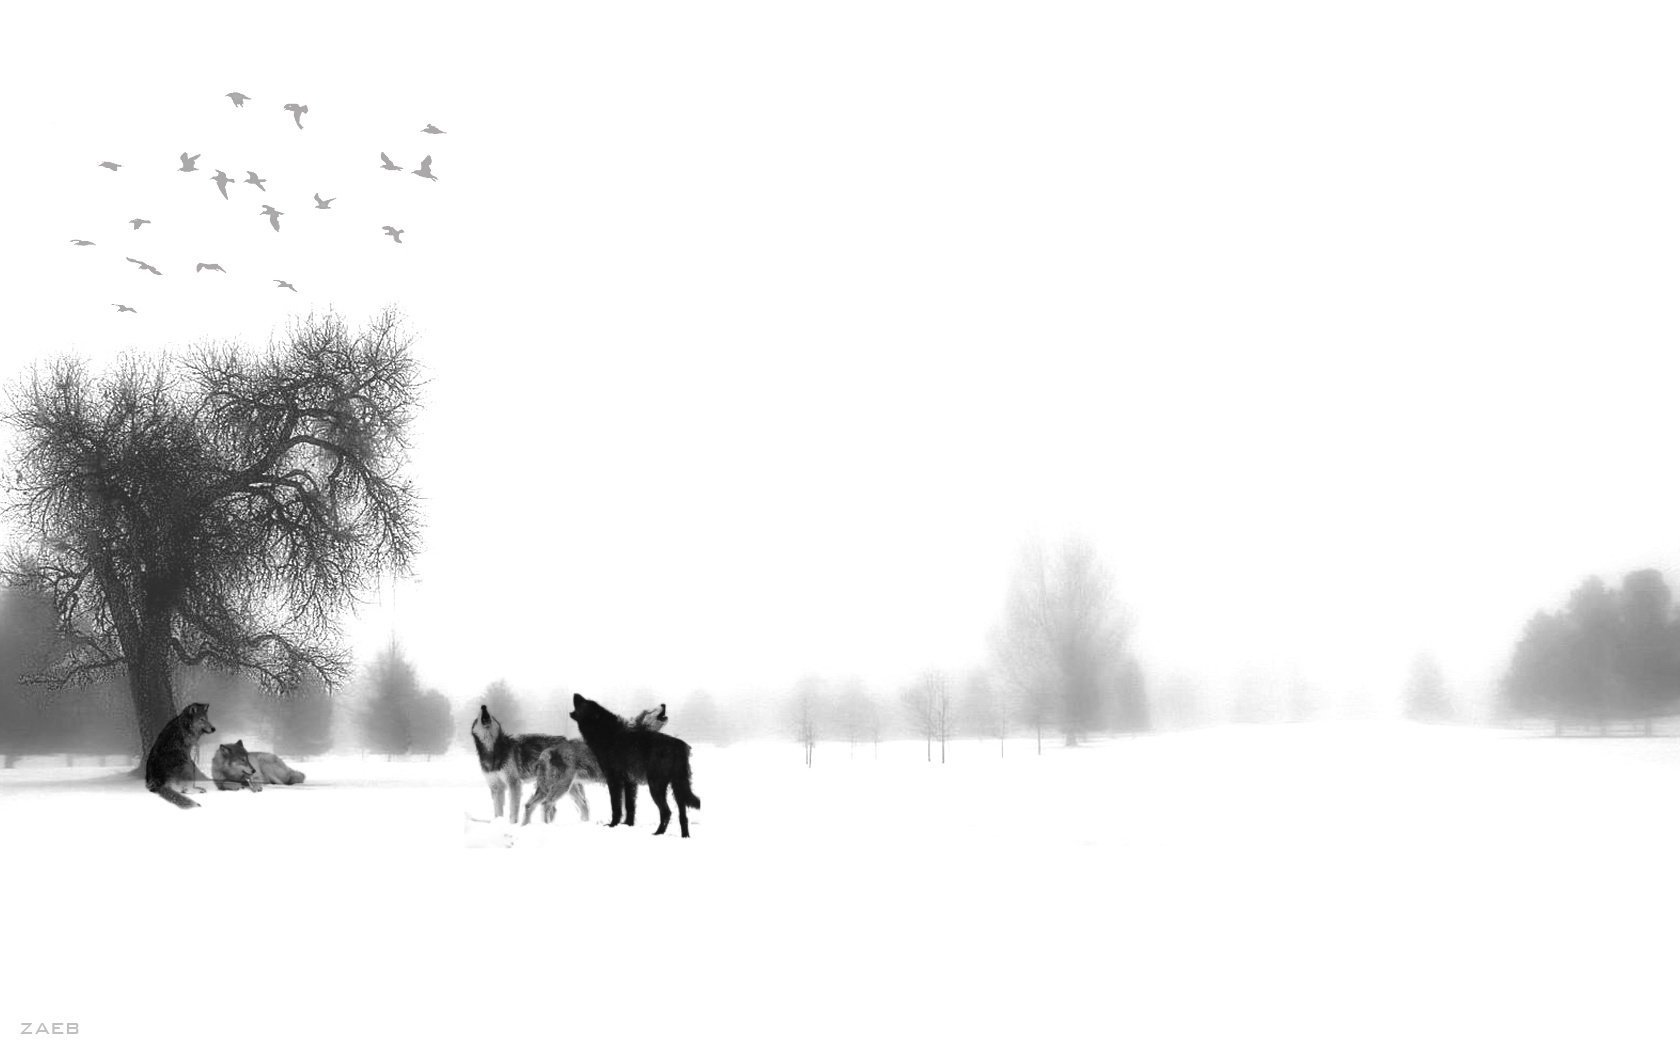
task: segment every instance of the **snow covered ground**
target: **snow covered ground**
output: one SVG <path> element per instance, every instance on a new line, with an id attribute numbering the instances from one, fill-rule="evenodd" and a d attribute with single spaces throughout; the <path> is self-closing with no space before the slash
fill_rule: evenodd
<path id="1" fill-rule="evenodd" d="M 0 1017 L 16 1040 L 23 1022 L 77 1021 L 76 1046 L 439 1046 L 495 1039 L 554 1046 L 644 1046 L 679 1037 L 690 1046 L 926 1045 L 1335 1046 L 1675 1046 L 1680 1031 L 1671 1001 L 1680 966 L 1680 846 L 1673 828 L 1680 791 L 1680 738 L 1559 740 L 1505 731 L 1376 724 L 1224 728 L 1123 739 L 1078 749 L 958 742 L 945 766 L 924 762 L 921 744 L 884 744 L 879 758 L 824 743 L 807 771 L 796 743 L 696 749 L 694 838 L 654 837 L 645 791 L 637 829 L 605 829 L 605 790 L 591 786 L 592 824 L 563 802 L 556 824 L 507 831 L 462 819 L 488 815 L 489 799 L 470 754 L 425 763 L 340 758 L 298 763 L 311 777 L 303 788 L 201 795 L 202 809 L 178 812 L 109 768 L 32 764 L 0 773 L 0 829 L 7 847 Z"/>

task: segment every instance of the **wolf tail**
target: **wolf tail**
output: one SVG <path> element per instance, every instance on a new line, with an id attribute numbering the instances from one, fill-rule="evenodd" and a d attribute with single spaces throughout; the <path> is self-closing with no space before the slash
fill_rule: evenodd
<path id="1" fill-rule="evenodd" d="M 299 771 L 289 769 L 285 783 L 288 785 L 299 785 L 304 783 L 306 779 L 305 774 Z"/>
<path id="2" fill-rule="evenodd" d="M 686 808 L 697 809 L 701 808 L 701 802 L 698 796 L 693 793 L 691 784 L 692 774 L 688 762 L 684 761 L 679 775 L 674 779 L 673 788 L 673 793 L 679 803 Z"/>
<path id="3" fill-rule="evenodd" d="M 180 794 L 167 784 L 150 789 L 156 794 L 180 808 L 196 808 L 199 804 Z"/>

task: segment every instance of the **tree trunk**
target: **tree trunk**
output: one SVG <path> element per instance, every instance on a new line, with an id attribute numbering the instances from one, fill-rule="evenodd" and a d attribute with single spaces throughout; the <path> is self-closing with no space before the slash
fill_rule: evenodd
<path id="1" fill-rule="evenodd" d="M 1554 736 L 1562 736 L 1562 721 L 1561 716 L 1554 716 Z"/>
<path id="2" fill-rule="evenodd" d="M 9 769 L 13 768 L 16 760 L 16 756 L 9 753 L 0 758 L 0 768 Z"/>
<path id="3" fill-rule="evenodd" d="M 946 759 L 946 737 L 942 734 L 940 738 L 941 748 L 941 763 L 945 765 Z"/>
<path id="4" fill-rule="evenodd" d="M 1037 746 L 1037 754 L 1042 757 L 1042 725 L 1035 725 L 1035 734 Z"/>
<path id="5" fill-rule="evenodd" d="M 140 738 L 140 773 L 154 744 L 164 728 L 177 714 L 173 690 L 172 669 L 164 642 L 157 643 L 155 652 L 145 651 L 129 661 L 129 685 Z"/>
<path id="6" fill-rule="evenodd" d="M 930 734 L 924 739 L 926 740 L 927 756 L 926 760 L 931 764 L 931 748 L 932 738 Z"/>

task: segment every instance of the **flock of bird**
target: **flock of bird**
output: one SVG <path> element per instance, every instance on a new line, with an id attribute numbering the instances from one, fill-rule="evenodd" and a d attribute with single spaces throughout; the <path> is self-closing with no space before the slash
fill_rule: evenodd
<path id="1" fill-rule="evenodd" d="M 220 169 L 214 169 L 215 174 L 209 177 L 225 200 L 231 200 L 228 191 L 229 184 L 252 185 L 265 194 L 267 180 L 252 170 L 247 170 L 245 180 L 235 180 Z M 265 217 L 275 233 L 281 230 L 280 219 L 285 213 L 265 203 L 258 214 Z M 291 114 L 298 129 L 303 131 L 303 116 L 310 111 L 307 105 L 288 103 L 280 107 Z M 182 151 L 178 172 L 191 173 L 198 172 L 197 162 L 202 155 Z M 432 156 L 427 154 L 412 174 L 436 183 L 438 176 L 432 172 Z M 388 225 L 382 227 L 383 235 L 400 245 L 405 230 Z M 316 210 L 330 210 L 337 197 L 324 198 L 317 191 L 313 196 Z M 225 94 L 237 109 L 243 109 L 250 96 L 236 91 Z M 380 168 L 387 171 L 404 171 L 386 153 L 380 152 Z M 194 272 L 212 271 L 227 274 L 226 270 L 217 262 L 198 262 Z M 141 270 L 162 277 L 162 271 L 139 259 L 125 256 L 126 261 L 136 264 Z M 107 159 L 97 165 L 116 174 L 124 165 Z M 429 122 L 419 133 L 440 136 L 446 132 Z M 136 217 L 127 221 L 138 232 L 142 226 L 152 224 L 150 219 Z M 298 291 L 289 281 L 274 279 L 276 290 Z M 136 308 L 126 304 L 112 303 L 119 313 L 139 313 Z M 96 246 L 96 242 L 75 237 L 69 244 L 79 247 Z"/>

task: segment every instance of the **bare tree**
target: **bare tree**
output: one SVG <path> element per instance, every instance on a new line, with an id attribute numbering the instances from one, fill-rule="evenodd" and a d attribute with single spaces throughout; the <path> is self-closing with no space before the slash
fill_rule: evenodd
<path id="1" fill-rule="evenodd" d="M 943 671 L 929 671 L 905 690 L 901 697 L 901 706 L 910 725 L 923 735 L 927 749 L 927 760 L 931 762 L 932 744 L 937 739 L 940 744 L 942 764 L 946 759 L 946 744 L 955 725 L 955 711 L 953 697 Z"/>
<path id="2" fill-rule="evenodd" d="M 1044 726 L 1058 720 L 1070 746 L 1092 729 L 1104 694 L 1119 678 L 1118 670 L 1127 637 L 1127 626 L 1120 613 L 1111 575 L 1100 563 L 1090 545 L 1078 540 L 1065 541 L 1052 557 L 1037 543 L 1026 547 L 1008 592 L 1003 618 L 992 639 L 1003 682 L 1015 692 L 1041 746 Z"/>
<path id="3" fill-rule="evenodd" d="M 799 682 L 790 704 L 790 721 L 796 739 L 803 744 L 805 765 L 812 767 L 814 759 L 814 750 L 820 731 L 822 696 L 822 681 L 815 677 L 809 677 Z"/>
<path id="4" fill-rule="evenodd" d="M 252 675 L 272 690 L 285 693 L 309 672 L 334 685 L 353 668 L 339 636 L 338 617 L 386 572 L 406 572 L 419 544 L 416 498 L 405 474 L 409 431 L 418 402 L 419 370 L 395 314 L 389 311 L 355 333 L 337 316 L 304 319 L 261 355 L 229 345 L 203 347 L 185 356 L 129 356 L 107 373 L 96 374 L 82 361 L 60 357 L 33 369 L 12 386 L 4 419 L 14 438 L 6 508 L 19 541 L 5 561 L 5 579 L 48 595 L 70 644 L 32 680 L 62 686 L 125 672 L 144 753 L 175 711 L 174 668 L 199 663 Z"/>

